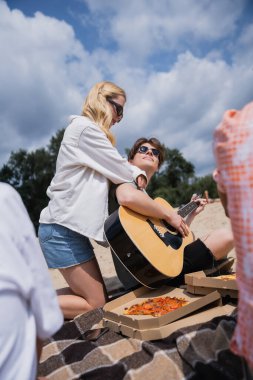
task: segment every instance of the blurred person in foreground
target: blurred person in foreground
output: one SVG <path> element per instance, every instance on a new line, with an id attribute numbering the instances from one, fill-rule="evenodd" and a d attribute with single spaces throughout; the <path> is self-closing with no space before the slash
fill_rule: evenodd
<path id="1" fill-rule="evenodd" d="M 230 217 L 234 238 L 237 257 L 237 268 L 236 268 L 239 292 L 238 315 L 238 319 L 237 324 L 231 344 L 232 351 L 246 359 L 252 373 L 253 366 L 253 332 L 252 328 L 253 322 L 253 101 L 245 106 L 242 110 L 230 110 L 226 111 L 221 122 L 214 132 L 214 153 L 216 158 L 217 168 L 214 173 L 214 178 L 216 181 L 219 194 L 227 216 Z"/>
<path id="2" fill-rule="evenodd" d="M 42 341 L 54 334 L 61 326 L 63 322 L 63 317 L 59 307 L 55 291 L 53 289 L 46 264 L 32 224 L 25 207 L 18 193 L 8 184 L 0 183 L 0 208 L 1 212 L 0 223 L 0 303 L 1 307 L 0 316 L 0 380 L 35 380 L 37 371 L 37 364 L 42 348 Z"/>

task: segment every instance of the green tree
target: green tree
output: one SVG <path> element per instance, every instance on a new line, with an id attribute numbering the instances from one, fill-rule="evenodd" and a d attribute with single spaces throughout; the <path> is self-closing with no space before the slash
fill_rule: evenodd
<path id="1" fill-rule="evenodd" d="M 192 163 L 191 163 L 185 159 L 179 150 L 175 149 L 170 149 L 165 147 L 165 161 L 160 171 L 153 176 L 147 188 L 148 193 L 154 198 L 161 197 L 167 200 L 172 206 L 176 207 L 189 201 L 193 193 L 203 194 L 207 190 L 210 198 L 217 198 L 218 196 L 216 185 L 211 174 L 203 177 L 195 177 L 195 169 Z"/>
<path id="2" fill-rule="evenodd" d="M 166 177 L 168 183 L 172 188 L 176 188 L 182 184 L 190 183 L 190 181 L 194 179 L 195 171 L 193 164 L 186 160 L 178 149 L 173 149 L 165 148 L 165 164 L 164 173 Z"/>
<path id="3" fill-rule="evenodd" d="M 26 206 L 32 220 L 37 230 L 40 211 L 47 205 L 48 201 L 46 191 L 55 172 L 56 161 L 59 149 L 64 133 L 64 129 L 60 129 L 51 139 L 46 148 L 41 148 L 31 152 L 21 149 L 16 152 L 12 152 L 8 161 L 0 170 L 0 181 L 6 182 L 12 185 L 20 194 Z M 216 186 L 211 175 L 199 178 L 195 176 L 195 170 L 193 165 L 185 159 L 179 150 L 165 147 L 165 161 L 159 172 L 154 175 L 147 189 L 152 198 L 161 197 L 167 200 L 171 205 L 175 207 L 188 202 L 193 193 L 208 191 L 210 197 L 214 198 L 218 197 Z"/>
<path id="4" fill-rule="evenodd" d="M 165 199 L 172 205 L 175 207 L 183 203 L 186 203 L 191 195 L 191 190 L 192 184 L 195 179 L 195 170 L 193 165 L 183 157 L 182 153 L 177 149 L 170 149 L 165 147 L 165 161 L 160 170 L 160 172 L 154 175 L 147 189 L 149 193 L 153 198 L 157 197 L 161 197 Z"/>
<path id="5" fill-rule="evenodd" d="M 192 189 L 193 193 L 199 193 L 204 194 L 204 191 L 207 190 L 210 198 L 218 198 L 217 186 L 211 174 L 203 177 L 196 178 L 193 184 L 192 185 Z"/>
<path id="6" fill-rule="evenodd" d="M 52 164 L 55 168 L 56 161 L 60 146 L 65 130 L 66 129 L 60 129 L 60 130 L 56 132 L 55 136 L 52 137 L 47 147 L 47 151 L 49 155 L 51 163 L 51 166 Z"/>
<path id="7" fill-rule="evenodd" d="M 45 207 L 48 202 L 46 191 L 54 174 L 57 155 L 63 135 L 64 129 L 57 131 L 56 135 L 51 138 L 49 145 L 45 148 L 38 149 L 34 151 L 28 152 L 22 149 L 16 152 L 12 152 L 8 161 L 0 170 L 0 181 L 6 182 L 13 186 L 20 194 L 32 220 L 36 229 L 38 226 L 39 217 L 41 210 Z"/>

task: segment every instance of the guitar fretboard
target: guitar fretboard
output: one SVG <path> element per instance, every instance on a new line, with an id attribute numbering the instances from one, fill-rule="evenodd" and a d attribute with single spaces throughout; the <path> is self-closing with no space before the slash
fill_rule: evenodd
<path id="1" fill-rule="evenodd" d="M 198 208 L 199 204 L 194 201 L 192 201 L 190 202 L 182 207 L 182 208 L 178 210 L 178 214 L 182 217 L 184 217 L 191 213 L 193 211 L 197 208 Z"/>

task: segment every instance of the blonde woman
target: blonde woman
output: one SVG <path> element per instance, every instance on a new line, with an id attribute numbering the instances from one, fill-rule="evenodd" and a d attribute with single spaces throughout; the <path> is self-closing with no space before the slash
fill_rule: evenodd
<path id="1" fill-rule="evenodd" d="M 106 301 L 106 293 L 102 277 L 89 239 L 104 242 L 103 226 L 108 213 L 108 195 L 109 181 L 116 184 L 131 182 L 137 179 L 138 184 L 145 186 L 145 172 L 129 164 L 126 159 L 123 159 L 114 146 L 115 140 L 110 128 L 121 120 L 123 116 L 123 110 L 126 99 L 125 91 L 111 82 L 102 82 L 96 84 L 89 93 L 84 103 L 82 115 L 72 117 L 71 121 L 65 131 L 59 152 L 56 165 L 56 172 L 47 191 L 49 202 L 47 207 L 42 210 L 40 217 L 39 238 L 41 246 L 49 268 L 58 268 L 69 285 L 69 289 L 62 294 L 57 295 L 65 318 L 72 318 L 79 314 L 103 305 Z"/>

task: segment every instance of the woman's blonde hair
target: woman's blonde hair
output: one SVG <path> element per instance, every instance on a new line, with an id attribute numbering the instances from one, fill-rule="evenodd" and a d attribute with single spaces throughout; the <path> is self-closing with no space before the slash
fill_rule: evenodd
<path id="1" fill-rule="evenodd" d="M 105 81 L 104 82 L 100 82 L 93 86 L 85 100 L 82 111 L 82 115 L 89 118 L 100 126 L 101 130 L 105 133 L 107 137 L 114 146 L 115 144 L 115 139 L 114 135 L 110 132 L 110 128 L 112 120 L 112 115 L 111 108 L 108 102 L 107 103 L 107 98 L 114 98 L 120 95 L 126 99 L 126 94 L 124 90 L 111 82 Z"/>

